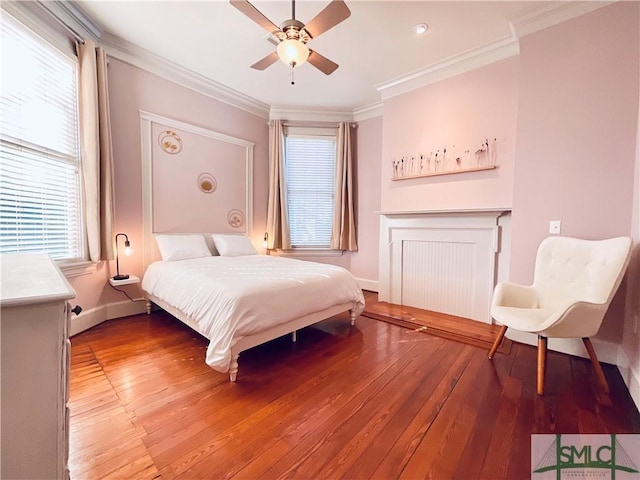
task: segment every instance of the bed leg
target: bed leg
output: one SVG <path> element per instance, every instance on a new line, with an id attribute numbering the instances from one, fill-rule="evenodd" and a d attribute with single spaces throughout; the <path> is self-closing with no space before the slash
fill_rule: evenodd
<path id="1" fill-rule="evenodd" d="M 294 330 L 292 333 L 292 342 L 295 343 L 297 342 L 297 331 Z"/>
<path id="2" fill-rule="evenodd" d="M 238 369 L 238 361 L 239 355 L 234 355 L 232 358 L 229 372 L 230 382 L 236 382 L 237 375 Z"/>
<path id="3" fill-rule="evenodd" d="M 151 301 L 147 299 L 146 302 L 146 313 L 149 314 L 151 313 Z"/>
<path id="4" fill-rule="evenodd" d="M 355 324 L 356 317 L 356 313 L 355 309 L 351 309 L 350 312 L 351 327 L 352 326 L 356 325 Z"/>

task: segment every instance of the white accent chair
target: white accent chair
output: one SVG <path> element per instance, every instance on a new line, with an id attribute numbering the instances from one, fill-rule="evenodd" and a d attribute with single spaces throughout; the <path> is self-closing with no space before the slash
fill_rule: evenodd
<path id="1" fill-rule="evenodd" d="M 500 283 L 495 287 L 491 310 L 491 316 L 502 325 L 488 358 L 493 358 L 508 328 L 538 334 L 538 360 L 537 393 L 543 396 L 546 362 L 547 338 L 582 338 L 598 378 L 605 392 L 609 392 L 608 384 L 589 338 L 597 334 L 607 310 L 624 276 L 629 261 L 632 241 L 627 236 L 598 241 L 592 241 L 566 237 L 556 236 L 544 239 L 537 250 L 533 285 L 525 286 L 508 283 Z"/>

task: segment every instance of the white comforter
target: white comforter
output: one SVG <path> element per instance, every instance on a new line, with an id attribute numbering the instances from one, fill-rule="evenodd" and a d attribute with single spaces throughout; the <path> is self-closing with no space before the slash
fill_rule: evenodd
<path id="1" fill-rule="evenodd" d="M 365 308 L 363 295 L 354 278 L 348 271 L 340 267 L 286 258 L 260 255 L 247 255 L 236 257 L 216 256 L 168 262 L 155 262 L 148 267 L 142 280 L 142 289 L 181 311 L 196 321 L 200 330 L 210 341 L 207 351 L 206 364 L 221 372 L 227 372 L 230 366 L 232 345 L 240 338 L 330 307 L 335 305 L 353 302 L 358 315 Z"/>

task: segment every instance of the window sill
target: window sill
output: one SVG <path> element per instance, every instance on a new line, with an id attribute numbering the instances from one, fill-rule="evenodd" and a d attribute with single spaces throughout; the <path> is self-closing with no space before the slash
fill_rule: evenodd
<path id="1" fill-rule="evenodd" d="M 343 250 L 321 249 L 307 249 L 299 248 L 301 249 L 281 250 L 273 250 L 269 251 L 269 255 L 280 256 L 313 256 L 317 257 L 319 256 L 334 257 L 343 256 Z"/>
<path id="2" fill-rule="evenodd" d="M 79 261 L 77 262 L 68 262 L 70 263 L 57 262 L 57 265 L 64 275 L 68 278 L 84 275 L 90 274 L 95 272 L 97 268 L 97 264 L 90 261 Z"/>

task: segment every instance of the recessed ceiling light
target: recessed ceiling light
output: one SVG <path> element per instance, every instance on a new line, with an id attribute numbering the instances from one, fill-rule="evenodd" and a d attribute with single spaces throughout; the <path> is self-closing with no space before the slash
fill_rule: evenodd
<path id="1" fill-rule="evenodd" d="M 416 35 L 421 35 L 427 32 L 428 28 L 428 25 L 425 23 L 419 23 L 421 24 L 416 24 L 413 28 L 414 33 L 418 34 Z"/>

